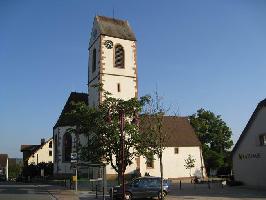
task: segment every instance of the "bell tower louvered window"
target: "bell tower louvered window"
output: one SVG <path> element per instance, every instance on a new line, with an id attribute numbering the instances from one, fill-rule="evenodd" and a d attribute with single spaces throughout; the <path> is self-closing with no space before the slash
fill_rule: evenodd
<path id="1" fill-rule="evenodd" d="M 115 50 L 115 67 L 118 68 L 124 68 L 124 50 L 122 46 L 120 45 L 116 45 Z"/>

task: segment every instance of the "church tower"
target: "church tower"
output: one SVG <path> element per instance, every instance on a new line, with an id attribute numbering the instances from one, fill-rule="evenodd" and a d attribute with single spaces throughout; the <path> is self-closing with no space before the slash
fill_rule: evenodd
<path id="1" fill-rule="evenodd" d="M 89 105 L 92 106 L 96 106 L 103 101 L 103 92 L 106 91 L 111 93 L 113 97 L 127 100 L 134 97 L 138 97 L 138 87 L 136 55 L 136 38 L 128 22 L 127 21 L 101 16 L 96 16 L 94 20 L 88 51 L 89 51 L 88 78 L 88 83 Z M 103 90 L 98 89 L 97 85 L 101 86 Z"/>

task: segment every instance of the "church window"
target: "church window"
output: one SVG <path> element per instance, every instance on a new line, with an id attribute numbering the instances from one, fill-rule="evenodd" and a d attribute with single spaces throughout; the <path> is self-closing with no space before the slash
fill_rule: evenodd
<path id="1" fill-rule="evenodd" d="M 120 92 L 121 91 L 120 84 L 119 82 L 117 85 L 117 91 Z"/>
<path id="2" fill-rule="evenodd" d="M 49 151 L 49 156 L 52 156 L 52 151 Z"/>
<path id="3" fill-rule="evenodd" d="M 259 136 L 260 141 L 260 145 L 263 146 L 265 146 L 266 144 L 266 134 L 262 135 Z"/>
<path id="4" fill-rule="evenodd" d="M 93 49 L 93 53 L 92 57 L 93 55 L 92 62 L 92 72 L 95 72 L 96 68 L 96 49 Z"/>
<path id="5" fill-rule="evenodd" d="M 113 67 L 120 68 L 124 68 L 124 50 L 122 46 L 120 45 L 116 45 L 115 48 L 115 66 Z"/>
<path id="6" fill-rule="evenodd" d="M 71 160 L 72 144 L 72 139 L 71 134 L 65 134 L 63 138 L 63 154 L 64 152 L 63 157 L 64 161 L 69 161 Z"/>
<path id="7" fill-rule="evenodd" d="M 50 141 L 49 144 L 49 148 L 52 148 L 52 141 Z"/>
<path id="8" fill-rule="evenodd" d="M 179 152 L 179 150 L 177 146 L 174 150 L 175 154 L 178 154 Z"/>
<path id="9" fill-rule="evenodd" d="M 147 157 L 146 160 L 146 167 L 149 168 L 154 168 L 154 157 L 155 156 L 151 155 Z"/>

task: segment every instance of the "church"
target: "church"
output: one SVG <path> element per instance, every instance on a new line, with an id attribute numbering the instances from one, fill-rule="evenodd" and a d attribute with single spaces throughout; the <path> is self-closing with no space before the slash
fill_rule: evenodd
<path id="1" fill-rule="evenodd" d="M 128 21 L 101 16 L 95 16 L 88 48 L 89 65 L 88 63 L 88 94 L 82 93 L 72 92 L 69 97 L 53 129 L 54 153 L 54 174 L 63 176 L 70 175 L 74 175 L 74 171 L 70 156 L 77 148 L 77 140 L 79 140 L 81 145 L 86 145 L 86 137 L 83 135 L 65 134 L 70 127 L 62 118 L 63 114 L 71 111 L 71 102 L 81 102 L 94 107 L 100 104 L 104 99 L 103 91 L 108 91 L 116 98 L 127 100 L 133 98 L 138 98 L 137 54 L 136 37 L 129 24 Z M 167 134 L 166 148 L 163 153 L 164 174 L 165 178 L 177 179 L 190 177 L 190 172 L 185 167 L 185 160 L 190 154 L 195 160 L 195 165 L 192 171 L 192 176 L 205 177 L 205 170 L 202 155 L 201 144 L 189 122 L 187 117 L 177 117 L 165 116 L 163 120 L 164 122 L 164 129 Z M 127 167 L 126 174 L 133 175 L 139 172 L 142 176 L 147 173 L 153 176 L 159 176 L 160 171 L 158 158 L 150 162 L 143 157 L 138 157 L 133 160 L 133 164 Z M 106 165 L 106 171 L 107 179 L 114 179 L 117 175 L 110 165 Z M 99 90 L 95 85 L 101 85 L 103 90 Z M 85 172 L 87 169 L 81 169 Z"/>

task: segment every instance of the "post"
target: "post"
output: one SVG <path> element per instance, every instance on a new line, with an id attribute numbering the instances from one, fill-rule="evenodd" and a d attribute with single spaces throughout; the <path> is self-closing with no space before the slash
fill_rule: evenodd
<path id="1" fill-rule="evenodd" d="M 125 171 L 125 165 L 124 160 L 125 156 L 124 147 L 125 144 L 124 127 L 125 114 L 123 110 L 121 110 L 119 114 L 120 120 L 120 125 L 121 141 L 121 168 L 122 184 L 122 200 L 126 199 L 125 198 L 125 173 L 124 175 Z"/>
<path id="2" fill-rule="evenodd" d="M 113 187 L 112 187 L 110 192 L 110 196 L 111 200 L 113 200 Z"/>
<path id="3" fill-rule="evenodd" d="M 76 176 L 75 187 L 76 193 L 78 189 L 78 174 L 77 165 L 76 167 Z"/>
<path id="4" fill-rule="evenodd" d="M 103 193 L 103 200 L 105 200 L 105 166 L 102 166 L 102 179 Z"/>
<path id="5" fill-rule="evenodd" d="M 180 179 L 179 188 L 181 191 L 181 181 Z"/>
<path id="6" fill-rule="evenodd" d="M 98 199 L 98 185 L 96 183 L 96 199 Z"/>

